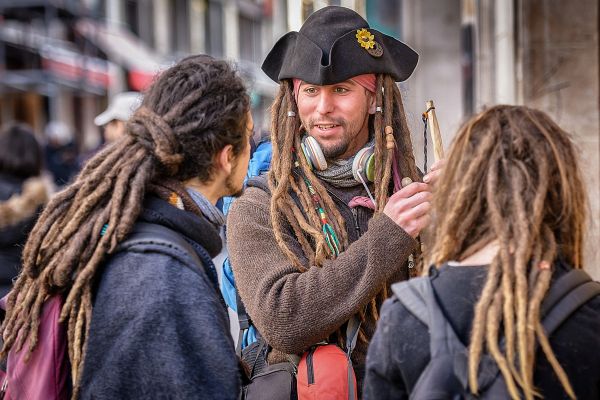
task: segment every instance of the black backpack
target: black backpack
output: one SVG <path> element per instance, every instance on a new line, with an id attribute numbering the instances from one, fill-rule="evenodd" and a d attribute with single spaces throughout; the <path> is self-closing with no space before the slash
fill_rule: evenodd
<path id="1" fill-rule="evenodd" d="M 392 285 L 393 292 L 406 309 L 429 328 L 430 340 L 430 361 L 419 377 L 410 395 L 410 399 L 428 400 L 445 399 L 501 399 L 510 398 L 502 375 L 494 360 L 487 354 L 483 355 L 480 364 L 478 377 L 479 393 L 477 397 L 471 394 L 468 385 L 468 350 L 462 343 L 445 317 L 436 300 L 430 277 L 421 277 Z M 542 323 L 549 337 L 563 322 L 581 306 L 594 297 L 600 295 L 600 283 L 593 281 L 583 270 L 572 270 L 560 278 L 552 285 L 541 306 Z"/>

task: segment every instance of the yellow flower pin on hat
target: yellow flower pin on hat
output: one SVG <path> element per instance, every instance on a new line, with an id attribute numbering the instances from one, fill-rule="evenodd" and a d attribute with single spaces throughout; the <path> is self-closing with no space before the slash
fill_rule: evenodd
<path id="1" fill-rule="evenodd" d="M 361 46 L 362 47 L 366 49 L 369 49 L 373 48 L 375 44 L 374 39 L 374 35 L 373 35 L 366 29 L 365 28 L 357 30 L 356 38 Z"/>
<path id="2" fill-rule="evenodd" d="M 381 57 L 383 54 L 383 49 L 381 45 L 374 40 L 375 36 L 369 32 L 366 28 L 362 28 L 357 30 L 356 37 L 358 42 L 362 48 L 366 49 L 368 53 L 374 57 Z"/>

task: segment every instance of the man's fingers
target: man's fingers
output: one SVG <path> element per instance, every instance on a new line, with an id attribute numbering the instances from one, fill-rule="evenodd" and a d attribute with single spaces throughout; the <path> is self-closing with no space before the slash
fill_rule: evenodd
<path id="1" fill-rule="evenodd" d="M 428 184 L 434 184 L 439 178 L 442 172 L 442 170 L 435 170 L 437 171 L 432 171 L 423 177 L 423 181 Z"/>
<path id="2" fill-rule="evenodd" d="M 423 202 L 413 207 L 404 213 L 403 214 L 404 217 L 408 220 L 415 220 L 429 213 L 431 209 L 431 203 L 429 202 Z"/>
<path id="3" fill-rule="evenodd" d="M 388 201 L 384 209 L 384 213 L 388 216 L 411 236 L 416 237 L 420 232 L 430 221 L 429 215 L 431 208 L 432 193 L 428 184 L 419 182 L 413 182 L 391 196 Z"/>
<path id="4" fill-rule="evenodd" d="M 413 182 L 407 186 L 390 196 L 390 200 L 392 199 L 407 198 L 412 196 L 417 193 L 425 191 L 429 191 L 429 186 L 425 183 L 417 182 Z"/>
<path id="5" fill-rule="evenodd" d="M 413 208 L 422 203 L 432 201 L 432 194 L 428 191 L 423 191 L 425 192 L 420 192 L 408 198 L 402 199 L 397 199 L 389 205 L 398 212 L 408 211 Z"/>

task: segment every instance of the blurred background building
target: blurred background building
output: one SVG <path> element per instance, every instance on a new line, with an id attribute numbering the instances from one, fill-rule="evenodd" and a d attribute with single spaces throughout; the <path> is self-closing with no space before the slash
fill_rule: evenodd
<path id="1" fill-rule="evenodd" d="M 405 41 L 421 55 L 415 74 L 402 86 L 418 164 L 423 164 L 423 127 L 421 116 L 426 100 L 434 99 L 446 148 L 464 118 L 488 106 L 499 103 L 526 104 L 546 111 L 572 134 L 581 151 L 582 166 L 589 189 L 591 220 L 586 262 L 595 277 L 600 279 L 600 256 L 597 245 L 600 241 L 600 129 L 599 4 L 596 0 L 294 0 L 0 0 L 0 123 L 17 120 L 29 123 L 40 133 L 49 122 L 60 121 L 69 127 L 78 151 L 85 151 L 97 145 L 101 134 L 91 120 L 104 109 L 110 96 L 124 90 L 144 90 L 156 72 L 188 54 L 206 53 L 236 61 L 250 87 L 252 104 L 257 126 L 268 129 L 268 107 L 278 87 L 259 70 L 262 60 L 275 41 L 289 30 L 298 30 L 310 12 L 328 5 L 340 5 L 353 8 L 367 19 L 372 27 Z M 429 161 L 434 157 L 429 145 Z"/>

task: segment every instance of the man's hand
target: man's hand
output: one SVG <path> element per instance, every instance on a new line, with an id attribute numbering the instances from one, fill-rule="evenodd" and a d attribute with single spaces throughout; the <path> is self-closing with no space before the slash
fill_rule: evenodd
<path id="1" fill-rule="evenodd" d="M 430 171 L 430 172 L 423 177 L 423 181 L 428 184 L 434 186 L 437 181 L 439 178 L 445 165 L 445 159 L 442 159 L 437 161 L 431 166 Z"/>
<path id="2" fill-rule="evenodd" d="M 416 238 L 422 230 L 429 224 L 430 220 L 431 199 L 432 197 L 429 184 L 417 182 L 413 182 L 397 192 L 390 197 L 383 211 L 389 217 L 412 237 Z"/>

